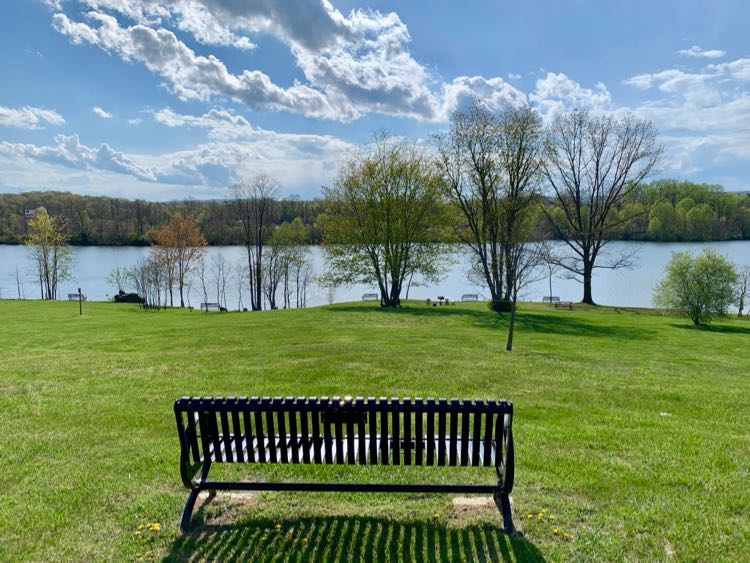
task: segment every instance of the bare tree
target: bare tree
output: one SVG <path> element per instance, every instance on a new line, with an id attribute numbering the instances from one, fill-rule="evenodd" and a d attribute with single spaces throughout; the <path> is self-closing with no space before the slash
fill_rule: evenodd
<path id="1" fill-rule="evenodd" d="M 231 265 L 224 257 L 221 253 L 216 253 L 211 260 L 211 276 L 216 290 L 217 302 L 222 307 L 227 308 L 226 295 L 226 289 L 231 277 L 232 270 Z"/>
<path id="2" fill-rule="evenodd" d="M 208 277 L 209 273 L 207 269 L 206 257 L 204 256 L 197 262 L 196 269 L 196 273 L 200 281 L 203 297 L 203 303 L 208 303 L 208 292 L 209 282 Z"/>
<path id="3" fill-rule="evenodd" d="M 251 306 L 254 311 L 262 309 L 263 291 L 263 257 L 264 247 L 270 235 L 276 212 L 275 198 L 278 191 L 278 182 L 267 175 L 259 175 L 234 185 L 233 189 L 235 206 L 241 223 L 243 240 L 247 253 Z"/>
<path id="4" fill-rule="evenodd" d="M 474 272 L 479 273 L 490 293 L 493 310 L 499 311 L 503 309 L 502 303 L 504 282 L 501 237 L 500 203 L 503 178 L 499 165 L 501 126 L 498 116 L 486 108 L 481 102 L 475 101 L 469 110 L 455 113 L 451 119 L 451 126 L 448 133 L 435 136 L 439 167 L 449 199 L 460 209 L 460 221 L 454 226 L 457 237 L 468 246 L 475 258 Z"/>
<path id="5" fill-rule="evenodd" d="M 750 265 L 745 265 L 738 268 L 738 284 L 737 288 L 738 308 L 738 316 L 742 317 L 745 306 L 748 296 L 750 293 Z"/>
<path id="6" fill-rule="evenodd" d="M 245 263 L 240 263 L 235 266 L 234 271 L 235 275 L 234 278 L 237 283 L 238 295 L 238 310 L 242 311 L 244 309 L 243 296 L 243 289 L 245 288 L 247 277 L 247 272 Z"/>
<path id="7" fill-rule="evenodd" d="M 550 187 L 553 206 L 542 207 L 555 237 L 563 241 L 567 251 L 559 255 L 552 255 L 548 258 L 583 283 L 583 303 L 593 304 L 592 277 L 595 268 L 615 269 L 631 265 L 633 256 L 626 254 L 611 256 L 607 262 L 597 261 L 603 254 L 603 250 L 617 230 L 644 212 L 619 212 L 623 203 L 637 194 L 643 180 L 656 171 L 662 157 L 663 148 L 657 141 L 657 131 L 651 121 L 628 116 L 619 119 L 611 115 L 594 115 L 585 110 L 577 110 L 560 116 L 549 126 L 545 141 L 545 174 Z"/>
<path id="8" fill-rule="evenodd" d="M 125 288 L 130 278 L 129 270 L 125 267 L 119 266 L 112 269 L 106 280 L 107 283 L 111 284 L 116 286 L 118 292 L 124 291 Z"/>

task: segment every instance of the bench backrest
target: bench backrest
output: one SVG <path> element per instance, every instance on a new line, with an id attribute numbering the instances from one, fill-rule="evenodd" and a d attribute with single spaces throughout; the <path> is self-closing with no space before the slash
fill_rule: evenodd
<path id="1" fill-rule="evenodd" d="M 558 302 L 560 301 L 560 297 L 556 296 L 544 296 L 542 300 L 542 302 L 547 302 L 551 303 Z"/>
<path id="2" fill-rule="evenodd" d="M 501 466 L 509 446 L 512 457 L 512 404 L 506 401 L 410 399 L 362 398 L 342 401 L 338 398 L 183 398 L 176 401 L 174 407 L 184 461 L 231 463 L 309 463 L 340 464 Z"/>
<path id="3" fill-rule="evenodd" d="M 379 294 L 375 293 L 366 293 L 362 295 L 362 300 L 379 300 Z"/>
<path id="4" fill-rule="evenodd" d="M 478 294 L 463 294 L 462 297 L 462 301 L 478 301 Z"/>

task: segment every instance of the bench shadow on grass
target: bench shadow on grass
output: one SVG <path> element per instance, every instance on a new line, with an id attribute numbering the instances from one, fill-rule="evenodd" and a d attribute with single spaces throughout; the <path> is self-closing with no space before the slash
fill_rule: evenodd
<path id="1" fill-rule="evenodd" d="M 570 311 L 563 310 L 547 313 L 534 311 L 534 312 L 519 310 L 516 319 L 516 328 L 539 333 L 589 337 L 605 337 L 635 340 L 648 339 L 655 331 L 639 326 L 629 326 L 595 323 L 569 315 Z M 475 325 L 491 329 L 507 330 L 508 314 L 499 315 L 487 310 L 471 309 L 459 307 L 421 307 L 408 305 L 398 309 L 385 309 L 373 307 L 372 312 L 376 314 L 395 315 L 410 315 L 420 317 L 462 317 L 470 319 Z M 363 307 L 357 306 L 338 305 L 331 311 L 363 313 Z"/>
<path id="2" fill-rule="evenodd" d="M 232 560 L 255 561 L 275 560 L 316 561 L 344 560 L 359 561 L 517 561 L 543 562 L 544 558 L 535 546 L 520 536 L 509 536 L 490 524 L 468 526 L 461 528 L 448 527 L 432 521 L 400 521 L 370 517 L 330 516 L 315 518 L 294 518 L 277 521 L 266 519 L 255 519 L 232 525 L 200 525 L 200 518 L 197 513 L 193 532 L 176 539 L 166 561 L 207 560 Z"/>

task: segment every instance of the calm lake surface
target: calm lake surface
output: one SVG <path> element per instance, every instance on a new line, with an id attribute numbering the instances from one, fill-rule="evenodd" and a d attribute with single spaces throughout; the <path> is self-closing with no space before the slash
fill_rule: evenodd
<path id="1" fill-rule="evenodd" d="M 650 307 L 653 288 L 662 275 L 664 267 L 673 252 L 686 250 L 698 252 L 707 244 L 738 264 L 750 264 L 750 241 L 708 243 L 611 243 L 611 251 L 638 249 L 635 266 L 631 269 L 614 271 L 598 270 L 595 276 L 593 289 L 595 301 L 599 304 L 638 307 Z M 90 300 L 107 300 L 116 292 L 116 288 L 106 283 L 106 278 L 113 268 L 119 266 L 130 267 L 140 258 L 147 254 L 149 249 L 144 247 L 73 247 L 74 261 L 71 279 L 61 283 L 59 294 L 63 299 L 79 287 Z M 31 299 L 39 298 L 39 288 L 30 266 L 27 249 L 22 246 L 0 245 L 0 299 L 19 298 L 15 274 L 18 268 L 22 298 Z M 418 280 L 413 281 L 408 298 L 426 299 L 442 295 L 459 300 L 464 293 L 477 293 L 486 298 L 488 293 L 467 279 L 469 260 L 458 246 L 455 253 L 456 262 L 441 282 L 427 286 L 414 285 Z M 566 279 L 559 273 L 552 277 L 552 293 L 564 300 L 579 301 L 582 295 L 582 286 L 574 280 Z M 207 252 L 209 264 L 212 256 L 220 253 L 233 265 L 245 264 L 246 260 L 243 246 L 210 247 Z M 335 288 L 333 297 L 335 302 L 360 300 L 363 293 L 376 292 L 376 287 L 357 286 Z M 544 278 L 526 289 L 523 299 L 538 301 L 545 295 L 549 295 L 549 278 Z M 308 290 L 307 305 L 312 306 L 327 304 L 329 299 L 328 290 L 313 283 Z M 309 251 L 315 274 L 321 274 L 324 270 L 323 252 L 320 247 L 310 246 Z M 227 285 L 227 303 L 230 309 L 238 308 L 238 285 L 235 278 Z M 189 301 L 194 306 L 203 301 L 202 289 L 196 279 L 189 293 Z M 209 288 L 209 301 L 216 301 L 215 288 Z M 248 306 L 248 292 L 243 288 L 244 305 Z"/>

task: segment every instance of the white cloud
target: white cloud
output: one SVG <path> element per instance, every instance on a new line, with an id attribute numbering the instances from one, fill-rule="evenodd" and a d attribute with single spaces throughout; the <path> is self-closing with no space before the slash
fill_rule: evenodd
<path id="1" fill-rule="evenodd" d="M 0 142 L 0 153 L 6 157 L 17 158 L 57 165 L 80 170 L 105 170 L 134 176 L 142 180 L 153 181 L 157 178 L 152 171 L 139 165 L 127 156 L 104 143 L 97 149 L 91 148 L 81 144 L 78 135 L 65 135 L 61 134 L 55 136 L 55 146 L 40 146 L 31 144 Z"/>
<path id="2" fill-rule="evenodd" d="M 93 113 L 99 117 L 103 119 L 109 119 L 113 118 L 113 114 L 110 113 L 98 106 L 96 106 L 92 108 Z"/>
<path id="3" fill-rule="evenodd" d="M 726 55 L 726 52 L 722 50 L 714 49 L 705 50 L 697 45 L 694 45 L 689 48 L 680 50 L 678 52 L 679 55 L 696 58 L 706 58 L 711 59 L 720 58 Z"/>
<path id="4" fill-rule="evenodd" d="M 141 118 L 130 118 L 132 119 L 128 119 L 128 124 L 136 126 L 141 124 L 143 121 L 143 119 Z"/>
<path id="5" fill-rule="evenodd" d="M 542 115 L 547 118 L 553 118 L 562 112 L 577 108 L 583 108 L 595 111 L 605 111 L 611 109 L 611 94 L 603 83 L 599 82 L 592 89 L 584 87 L 571 79 L 563 73 L 553 73 L 549 72 L 545 77 L 537 80 L 534 92 L 529 94 L 529 99 L 533 105 L 537 107 Z"/>
<path id="6" fill-rule="evenodd" d="M 12 108 L 0 106 L 0 126 L 5 126 L 26 129 L 39 129 L 43 128 L 45 124 L 52 125 L 61 125 L 65 123 L 64 118 L 54 110 L 50 110 L 28 106 L 17 108 Z"/>
<path id="7" fill-rule="evenodd" d="M 318 195 L 321 186 L 330 182 L 341 158 L 354 147 L 336 137 L 325 135 L 283 134 L 252 126 L 244 117 L 225 110 L 215 109 L 200 115 L 179 114 L 168 107 L 153 113 L 155 121 L 170 128 L 195 127 L 206 131 L 207 140 L 188 149 L 160 154 L 124 154 L 103 143 L 97 150 L 81 144 L 77 135 L 57 135 L 52 146 L 0 142 L 0 157 L 7 165 L 0 166 L 0 182 L 12 175 L 17 186 L 33 189 L 49 184 L 51 177 L 62 186 L 69 186 L 69 177 L 85 174 L 93 187 L 102 174 L 107 174 L 110 193 L 114 193 L 112 185 L 123 185 L 123 195 L 130 195 L 140 190 L 132 181 L 149 183 L 151 197 L 179 197 L 176 186 L 202 197 L 222 195 L 238 180 L 261 172 L 271 174 L 279 180 L 287 193 L 301 193 L 310 198 Z"/>
<path id="8" fill-rule="evenodd" d="M 397 14 L 355 9 L 346 17 L 328 2 L 305 2 L 298 0 L 243 2 L 232 0 L 132 0 L 80 0 L 91 8 L 86 17 L 88 22 L 73 21 L 63 11 L 53 15 L 53 26 L 76 44 L 93 44 L 128 61 L 138 62 L 165 79 L 169 88 L 182 100 L 207 100 L 225 98 L 243 103 L 252 109 L 292 111 L 313 117 L 349 121 L 370 112 L 409 117 L 426 121 L 443 121 L 460 98 L 471 96 L 487 98 L 498 103 L 508 98 L 511 88 L 499 77 L 458 77 L 446 83 L 432 70 L 416 61 L 409 52 L 410 33 Z M 168 29 L 168 25 L 192 35 L 198 42 L 252 48 L 248 35 L 267 32 L 287 45 L 306 80 L 285 88 L 277 85 L 260 70 L 245 70 L 235 75 L 218 57 L 198 55 Z M 109 11 L 131 19 L 134 25 L 122 25 Z"/>
<path id="9" fill-rule="evenodd" d="M 657 72 L 638 75 L 628 79 L 624 83 L 651 93 L 652 97 L 628 109 L 654 121 L 667 145 L 672 170 L 680 173 L 695 172 L 737 159 L 747 159 L 750 155 L 750 91 L 750 59 L 739 59 L 725 63 L 712 64 L 690 72 L 680 69 L 670 69 Z"/>

